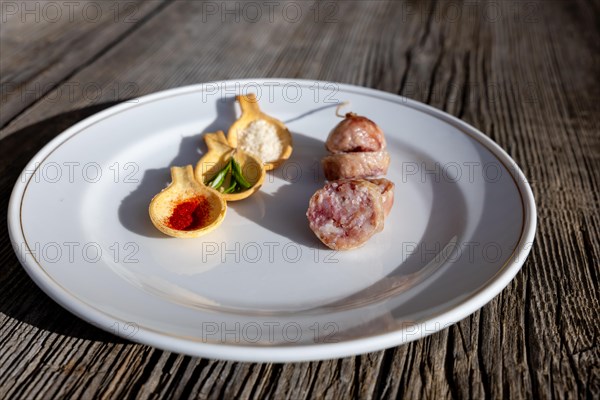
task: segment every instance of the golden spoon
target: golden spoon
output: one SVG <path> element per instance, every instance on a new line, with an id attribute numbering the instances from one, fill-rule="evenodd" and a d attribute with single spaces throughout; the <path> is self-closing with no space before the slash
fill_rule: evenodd
<path id="1" fill-rule="evenodd" d="M 189 238 L 198 237 L 208 233 L 220 225 L 224 219 L 227 207 L 225 199 L 218 191 L 200 184 L 195 180 L 192 166 L 188 165 L 184 167 L 171 167 L 172 183 L 153 198 L 149 207 L 150 218 L 155 227 L 167 235 L 182 238 Z"/>

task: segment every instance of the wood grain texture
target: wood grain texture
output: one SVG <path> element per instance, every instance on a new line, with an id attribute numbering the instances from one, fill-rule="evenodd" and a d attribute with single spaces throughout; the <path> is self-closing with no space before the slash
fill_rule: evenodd
<path id="1" fill-rule="evenodd" d="M 299 2 L 304 12 L 299 21 L 289 22 L 279 14 L 272 21 L 207 15 L 206 3 L 178 1 L 145 6 L 146 16 L 134 27 L 91 27 L 84 24 L 77 28 L 95 37 L 94 48 L 62 65 L 60 60 L 47 59 L 44 67 L 24 57 L 5 65 L 34 73 L 2 75 L 2 82 L 33 82 L 46 70 L 52 70 L 58 85 L 34 102 L 2 105 L 3 121 L 10 121 L 0 132 L 0 206 L 6 211 L 11 188 L 26 162 L 53 137 L 72 124 L 120 100 L 166 88 L 213 80 L 253 77 L 283 77 L 330 80 L 361 85 L 400 94 L 438 107 L 481 129 L 510 153 L 530 180 L 538 207 L 538 233 L 528 261 L 510 285 L 481 310 L 445 330 L 407 345 L 361 356 L 321 362 L 278 364 L 233 363 L 187 357 L 128 342 L 87 325 L 54 303 L 26 276 L 15 257 L 6 230 L 5 211 L 0 217 L 0 398 L 379 398 L 600 398 L 599 302 L 600 228 L 600 130 L 599 35 L 600 7 L 598 2 L 572 1 L 405 3 L 386 1 L 321 2 L 321 8 L 333 3 L 334 14 L 315 16 L 309 2 Z M 51 55 L 73 51 L 73 26 L 45 27 L 36 33 L 26 24 L 1 29 L 3 43 L 26 52 L 38 52 L 34 43 L 17 44 L 22 31 L 37 39 L 47 28 L 58 38 L 42 50 Z M 69 82 L 97 85 L 101 90 L 93 99 L 81 92 L 60 97 Z M 130 82 L 133 92 L 111 90 Z"/>
<path id="2" fill-rule="evenodd" d="M 133 32 L 166 4 L 162 1 L 87 1 L 52 1 L 48 2 L 34 1 L 2 1 L 0 8 L 0 76 L 1 94 L 0 105 L 3 109 L 0 118 L 0 128 L 6 125 L 10 120 L 61 84 L 68 89 L 57 93 L 69 97 L 78 93 L 88 97 L 93 95 L 95 86 L 83 84 L 77 80 L 69 81 L 69 77 L 74 75 L 82 68 L 94 62 L 106 51 Z"/>

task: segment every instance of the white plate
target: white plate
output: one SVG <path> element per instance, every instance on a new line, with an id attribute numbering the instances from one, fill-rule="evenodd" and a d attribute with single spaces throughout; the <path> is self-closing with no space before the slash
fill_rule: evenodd
<path id="1" fill-rule="evenodd" d="M 12 193 L 8 217 L 11 239 L 18 257 L 32 279 L 59 304 L 92 324 L 132 340 L 173 351 L 211 358 L 252 361 L 294 361 L 332 358 L 378 350 L 411 341 L 444 328 L 482 307 L 508 284 L 524 262 L 533 241 L 536 219 L 534 200 L 527 180 L 508 155 L 481 132 L 453 117 L 421 103 L 379 91 L 347 85 L 301 80 L 249 80 L 219 82 L 173 89 L 116 105 L 75 125 L 47 144 L 28 164 Z M 294 153 L 286 165 L 269 174 L 260 192 L 241 202 L 230 203 L 225 221 L 217 231 L 198 239 L 184 240 L 165 237 L 152 226 L 146 212 L 150 199 L 170 181 L 169 166 L 197 163 L 203 133 L 228 128 L 239 112 L 232 98 L 237 93 L 257 92 L 262 110 L 286 122 L 294 138 Z M 319 162 L 324 154 L 324 139 L 337 121 L 335 103 L 350 100 L 348 109 L 371 118 L 385 131 L 392 163 L 387 177 L 396 183 L 396 202 L 383 230 L 360 249 L 336 253 L 322 246 L 308 227 L 305 214 L 309 197 L 324 184 Z"/>

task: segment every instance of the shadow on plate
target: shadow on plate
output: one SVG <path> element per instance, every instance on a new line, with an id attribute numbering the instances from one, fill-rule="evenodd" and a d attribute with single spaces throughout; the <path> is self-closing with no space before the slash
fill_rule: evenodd
<path id="1" fill-rule="evenodd" d="M 326 154 L 323 142 L 298 133 L 292 133 L 294 142 L 294 150 L 290 159 L 276 170 L 269 172 L 264 185 L 267 186 L 275 180 L 283 180 L 287 182 L 274 195 L 260 191 L 253 195 L 254 199 L 264 203 L 266 211 L 266 215 L 260 215 L 252 206 L 253 202 L 248 201 L 230 202 L 228 206 L 234 209 L 241 215 L 274 232 L 287 238 L 295 243 L 312 247 L 323 247 L 308 227 L 305 214 L 310 196 L 323 185 L 324 180 L 320 168 L 320 159 Z M 147 209 L 152 198 L 170 183 L 170 166 L 195 165 L 206 150 L 203 138 L 203 134 L 220 130 L 227 132 L 232 123 L 236 120 L 235 97 L 228 97 L 216 101 L 217 118 L 198 134 L 181 139 L 178 153 L 165 168 L 146 170 L 139 185 L 122 201 L 118 211 L 121 224 L 130 231 L 143 236 L 170 239 L 155 228 L 148 217 Z M 315 109 L 292 118 L 290 121 L 296 121 L 321 111 L 338 106 L 334 104 Z M 295 204 L 303 204 L 296 210 L 289 207 Z M 298 198 L 305 198 L 304 202 L 299 202 Z"/>
<path id="2" fill-rule="evenodd" d="M 310 197 L 320 188 L 324 185 L 324 177 L 320 165 L 321 158 L 326 155 L 324 142 L 301 134 L 293 131 L 294 149 L 291 157 L 282 165 L 273 171 L 269 171 L 265 180 L 264 189 L 254 194 L 256 200 L 264 205 L 259 208 L 255 207 L 256 202 L 233 202 L 228 205 L 239 214 L 268 230 L 284 237 L 297 244 L 309 247 L 326 249 L 309 228 L 306 213 Z M 280 181 L 281 187 L 274 193 L 267 193 L 267 187 L 275 181 Z"/>
<path id="3" fill-rule="evenodd" d="M 170 166 L 182 166 L 190 164 L 194 167 L 206 149 L 202 134 L 222 130 L 227 133 L 228 128 L 235 119 L 235 97 L 222 98 L 216 102 L 217 118 L 203 130 L 201 134 L 181 139 L 174 138 L 174 140 L 181 140 L 178 153 L 165 168 L 146 170 L 139 185 L 126 197 L 122 201 L 118 211 L 120 223 L 127 229 L 141 236 L 172 239 L 158 231 L 151 222 L 148 215 L 148 207 L 153 197 L 167 186 L 171 181 Z"/>

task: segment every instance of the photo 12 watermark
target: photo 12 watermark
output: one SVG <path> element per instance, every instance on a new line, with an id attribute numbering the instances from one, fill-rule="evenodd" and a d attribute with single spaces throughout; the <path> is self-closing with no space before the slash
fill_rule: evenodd
<path id="1" fill-rule="evenodd" d="M 302 342 L 325 343 L 336 343 L 340 340 L 335 337 L 340 330 L 339 326 L 334 322 L 326 322 L 322 323 L 316 322 L 308 326 L 303 327 L 300 323 L 291 321 L 282 322 L 278 321 L 263 321 L 259 322 L 235 322 L 231 323 L 221 322 L 202 322 L 200 336 L 201 341 L 207 343 L 213 342 L 222 343 L 233 343 L 237 344 L 246 343 L 255 343 L 270 344 L 283 343 L 290 344 Z"/>
<path id="2" fill-rule="evenodd" d="M 115 161 L 107 165 L 103 166 L 99 162 L 91 161 L 84 162 L 80 161 L 63 161 L 59 162 L 51 161 L 41 163 L 37 162 L 30 168 L 25 169 L 20 177 L 21 183 L 26 183 L 30 181 L 36 183 L 63 184 L 93 184 L 101 182 L 106 182 L 128 184 L 138 184 L 140 181 L 140 167 L 137 162 L 125 161 Z"/>
<path id="3" fill-rule="evenodd" d="M 286 103 L 296 104 L 303 100 L 312 102 L 316 104 L 320 103 L 327 104 L 337 104 L 341 102 L 339 95 L 340 89 L 339 84 L 331 82 L 308 81 L 304 82 L 289 80 L 283 80 L 279 81 L 275 79 L 266 81 L 234 81 L 205 83 L 200 85 L 201 97 L 203 103 L 212 102 L 216 100 L 225 100 L 234 98 L 240 95 L 246 96 L 249 94 L 255 94 L 257 102 L 265 103 L 274 103 L 277 101 L 282 101 Z"/>
<path id="4" fill-rule="evenodd" d="M 117 264 L 136 264 L 140 263 L 139 256 L 140 250 L 140 246 L 136 241 L 113 242 L 81 241 L 72 240 L 74 241 L 20 242 L 16 248 L 16 252 L 20 259 L 33 258 L 39 263 L 46 264 L 55 264 L 63 266 L 73 266 L 78 268 L 87 264 L 97 264 L 103 261 L 108 261 Z"/>
<path id="5" fill-rule="evenodd" d="M 295 264 L 305 262 L 331 264 L 336 264 L 340 262 L 338 255 L 338 251 L 303 246 L 298 243 L 291 241 L 231 241 L 227 242 L 203 241 L 200 244 L 200 260 L 204 263 L 233 263 L 238 264 L 242 263 L 257 264 Z"/>
<path id="6" fill-rule="evenodd" d="M 206 23 L 213 21 L 221 23 L 251 24 L 262 23 L 275 23 L 279 21 L 288 24 L 294 24 L 302 22 L 307 22 L 331 24 L 339 22 L 340 2 L 325 0 L 316 2 L 304 1 L 204 1 L 201 5 L 201 22 Z"/>
<path id="7" fill-rule="evenodd" d="M 17 21 L 21 23 L 70 23 L 81 22 L 93 24 L 97 24 L 103 21 L 110 21 L 114 23 L 124 23 L 133 24 L 139 21 L 140 17 L 139 2 L 129 1 L 32 1 L 28 0 L 14 1 L 2 1 L 0 3 L 0 19 L 2 23 Z"/>
<path id="8" fill-rule="evenodd" d="M 32 101 L 41 101 L 52 104 L 67 103 L 74 103 L 82 101 L 89 105 L 104 102 L 120 101 L 138 103 L 137 95 L 141 92 L 137 83 L 132 81 L 126 82 L 114 81 L 107 84 L 92 81 L 88 82 L 71 81 L 61 82 L 42 82 L 32 81 L 25 85 L 20 82 L 7 81 L 0 84 L 0 97 L 3 103 L 11 99 L 16 99 L 22 103 L 28 103 Z"/>

